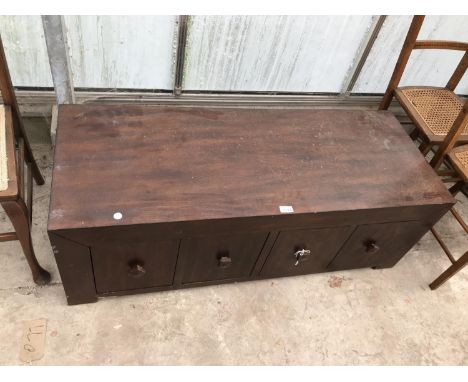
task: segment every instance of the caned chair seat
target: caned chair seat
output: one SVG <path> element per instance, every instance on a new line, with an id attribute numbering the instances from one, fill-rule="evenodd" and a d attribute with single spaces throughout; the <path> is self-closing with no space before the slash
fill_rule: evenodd
<path id="1" fill-rule="evenodd" d="M 5 191 L 8 187 L 8 169 L 7 162 L 8 164 L 7 149 L 6 131 L 5 114 L 5 110 L 3 106 L 4 105 L 0 105 L 0 191 Z"/>
<path id="2" fill-rule="evenodd" d="M 0 104 L 0 199 L 7 200 L 12 199 L 16 199 L 19 190 L 17 181 L 15 148 L 13 127 L 12 126 L 12 116 L 10 107 Z"/>
<path id="3" fill-rule="evenodd" d="M 462 101 L 451 91 L 445 88 L 429 87 L 403 87 L 395 89 L 395 96 L 407 113 L 413 122 L 426 136 L 429 141 L 440 143 L 443 141 L 455 121 L 463 106 Z M 458 143 L 468 143 L 468 123 L 466 123 L 463 132 L 459 139 Z"/>
<path id="4" fill-rule="evenodd" d="M 468 145 L 464 145 L 455 148 L 447 155 L 451 163 L 454 167 L 456 171 L 463 179 L 466 183 L 468 180 Z"/>

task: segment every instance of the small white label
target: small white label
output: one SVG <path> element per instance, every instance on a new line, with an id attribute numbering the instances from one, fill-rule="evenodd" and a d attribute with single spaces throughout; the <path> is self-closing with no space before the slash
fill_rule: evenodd
<path id="1" fill-rule="evenodd" d="M 113 218 L 116 220 L 121 220 L 123 216 L 121 212 L 116 212 L 113 214 Z"/>
<path id="2" fill-rule="evenodd" d="M 279 206 L 279 209 L 281 213 L 294 213 L 294 210 L 292 206 Z"/>

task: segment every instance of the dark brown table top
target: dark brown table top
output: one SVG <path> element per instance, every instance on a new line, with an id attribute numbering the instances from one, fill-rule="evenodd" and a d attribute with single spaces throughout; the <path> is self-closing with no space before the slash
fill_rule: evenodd
<path id="1" fill-rule="evenodd" d="M 59 114 L 49 222 L 49 230 L 76 228 L 240 217 L 280 215 L 279 206 L 292 206 L 295 213 L 306 213 L 452 203 L 453 199 L 393 115 L 389 112 L 301 109 L 198 108 L 133 105 L 64 105 L 59 108 Z M 114 219 L 116 211 L 124 216 L 119 220 Z"/>

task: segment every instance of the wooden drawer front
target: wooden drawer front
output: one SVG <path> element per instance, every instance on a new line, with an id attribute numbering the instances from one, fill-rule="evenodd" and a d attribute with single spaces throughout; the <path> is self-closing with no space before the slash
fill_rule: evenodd
<path id="1" fill-rule="evenodd" d="M 137 289 L 151 287 L 172 285 L 173 281 L 178 252 L 179 240 L 163 241 L 155 241 L 151 240 L 140 242 L 133 242 L 120 240 L 106 242 L 91 248 L 97 293 L 102 293 L 115 291 Z"/>
<path id="2" fill-rule="evenodd" d="M 281 231 L 259 275 L 269 277 L 295 275 L 319 272 L 325 271 L 327 266 L 339 250 L 351 233 L 354 227 L 349 227 L 314 229 Z"/>
<path id="3" fill-rule="evenodd" d="M 370 267 L 376 267 L 381 268 L 390 267 L 396 264 L 413 245 L 417 243 L 430 227 L 422 222 L 398 222 L 396 223 L 391 223 L 367 225 L 362 225 L 358 227 L 336 257 L 331 263 L 328 268 L 329 271 L 357 268 Z"/>
<path id="4" fill-rule="evenodd" d="M 187 249 L 184 254 L 182 284 L 216 280 L 237 279 L 249 277 L 268 235 L 267 233 L 254 233 L 252 234 L 228 235 L 198 238 L 191 238 L 183 241 L 183 247 Z"/>

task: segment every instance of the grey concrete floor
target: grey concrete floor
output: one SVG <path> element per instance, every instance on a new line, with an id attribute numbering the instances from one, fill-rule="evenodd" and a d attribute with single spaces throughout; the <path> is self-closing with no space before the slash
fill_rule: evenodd
<path id="1" fill-rule="evenodd" d="M 281 365 L 296 364 L 319 365 L 373 365 L 468 364 L 468 269 L 460 273 L 437 291 L 430 291 L 427 284 L 449 266 L 449 262 L 431 234 L 426 235 L 393 269 L 377 270 L 368 269 L 207 287 L 191 289 L 103 299 L 93 304 L 68 307 L 46 232 L 52 159 L 50 145 L 34 143 L 34 149 L 48 183 L 34 189 L 33 240 L 39 261 L 53 276 L 51 286 L 37 287 L 33 282 L 18 242 L 0 243 L 0 364 L 21 364 L 19 353 L 23 322 L 39 318 L 48 319 L 44 358 L 33 364 L 46 365 L 168 364 L 225 365 Z M 452 217 L 447 215 L 436 225 L 457 257 L 468 247 L 468 240 Z M 468 201 L 461 195 L 456 208 L 468 219 Z M 9 225 L 2 210 L 0 216 L 0 230 L 7 230 Z"/>

